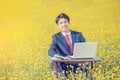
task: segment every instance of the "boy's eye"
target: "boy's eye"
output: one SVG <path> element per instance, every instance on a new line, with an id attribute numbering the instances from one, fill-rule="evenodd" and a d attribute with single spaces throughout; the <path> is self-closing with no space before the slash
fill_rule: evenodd
<path id="1" fill-rule="evenodd" d="M 61 25 L 63 22 L 60 22 Z"/>
<path id="2" fill-rule="evenodd" d="M 67 23 L 67 21 L 63 21 L 65 22 L 60 22 L 60 24 Z"/>
<path id="3" fill-rule="evenodd" d="M 67 21 L 64 21 L 64 23 L 67 23 Z"/>

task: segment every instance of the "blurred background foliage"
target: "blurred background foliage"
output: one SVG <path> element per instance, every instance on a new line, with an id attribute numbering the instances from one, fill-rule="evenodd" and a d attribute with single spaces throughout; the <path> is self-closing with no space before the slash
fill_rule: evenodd
<path id="1" fill-rule="evenodd" d="M 60 30 L 56 27 L 55 20 L 55 19 L 58 14 L 63 12 L 69 15 L 71 19 L 71 22 L 70 29 L 82 32 L 88 42 L 98 42 L 97 54 L 101 59 L 102 57 L 102 62 L 98 63 L 96 63 L 96 71 L 94 74 L 95 79 L 118 79 L 120 78 L 119 73 L 120 75 L 120 62 L 119 64 L 120 58 L 119 54 L 120 50 L 120 0 L 66 0 L 18 0 L 20 1 L 12 0 L 1 0 L 0 3 L 0 79 L 20 79 L 24 80 L 29 79 L 27 80 L 34 79 L 55 79 L 55 77 L 51 77 L 51 74 L 49 69 L 48 56 L 48 52 L 49 46 L 51 42 L 51 36 Z M 100 75 L 99 77 L 97 76 Z"/>

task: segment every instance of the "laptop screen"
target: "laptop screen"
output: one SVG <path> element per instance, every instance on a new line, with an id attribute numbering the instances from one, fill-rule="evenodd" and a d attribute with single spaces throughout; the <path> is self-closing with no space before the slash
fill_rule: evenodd
<path id="1" fill-rule="evenodd" d="M 96 57 L 96 53 L 97 43 L 95 42 L 79 42 L 81 43 L 76 43 L 74 44 L 73 57 L 78 58 L 92 58 Z"/>

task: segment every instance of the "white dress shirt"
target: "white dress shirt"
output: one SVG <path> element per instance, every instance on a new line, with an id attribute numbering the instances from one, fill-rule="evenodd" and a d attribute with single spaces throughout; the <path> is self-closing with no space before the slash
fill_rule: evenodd
<path id="1" fill-rule="evenodd" d="M 65 35 L 68 35 L 68 37 L 70 41 L 70 42 L 72 46 L 72 42 L 71 31 L 68 31 L 70 32 L 66 34 L 62 32 L 62 33 L 64 36 L 65 38 Z"/>

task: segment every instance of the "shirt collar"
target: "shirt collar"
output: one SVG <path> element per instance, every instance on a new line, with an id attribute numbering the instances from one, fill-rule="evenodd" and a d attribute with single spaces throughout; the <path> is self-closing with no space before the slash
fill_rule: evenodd
<path id="1" fill-rule="evenodd" d="M 71 31 L 70 30 L 67 34 L 69 37 L 71 35 Z M 66 34 L 62 32 L 62 33 L 65 37 Z"/>

